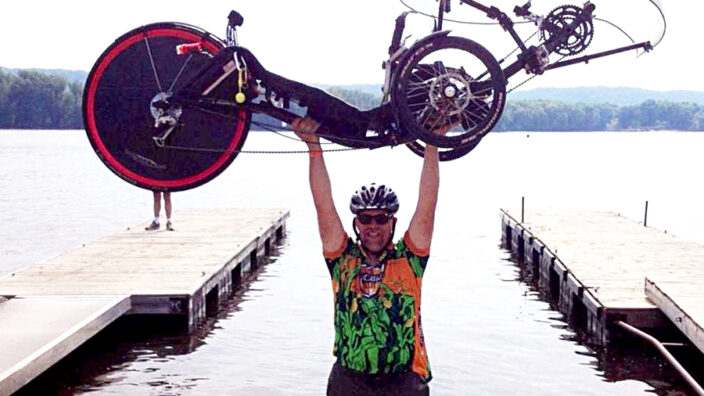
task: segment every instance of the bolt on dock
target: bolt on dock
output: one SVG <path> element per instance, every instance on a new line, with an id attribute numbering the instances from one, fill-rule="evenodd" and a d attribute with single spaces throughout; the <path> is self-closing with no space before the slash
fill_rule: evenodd
<path id="1" fill-rule="evenodd" d="M 270 254 L 274 244 L 285 236 L 285 220 L 290 216 L 287 209 L 224 209 L 220 210 L 179 210 L 174 215 L 176 231 L 145 231 L 145 223 L 95 241 L 0 278 L 0 395 L 12 394 L 123 315 L 136 314 L 165 314 L 182 316 L 189 331 L 193 331 L 229 297 L 244 275 L 256 267 L 261 258 Z"/>

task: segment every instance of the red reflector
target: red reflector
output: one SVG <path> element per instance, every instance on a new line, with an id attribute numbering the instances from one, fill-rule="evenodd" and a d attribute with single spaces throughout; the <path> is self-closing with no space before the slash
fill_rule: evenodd
<path id="1" fill-rule="evenodd" d="M 179 45 L 176 47 L 176 51 L 178 55 L 183 55 L 189 53 L 197 52 L 201 52 L 202 48 L 201 43 L 193 43 L 189 44 L 183 44 Z"/>

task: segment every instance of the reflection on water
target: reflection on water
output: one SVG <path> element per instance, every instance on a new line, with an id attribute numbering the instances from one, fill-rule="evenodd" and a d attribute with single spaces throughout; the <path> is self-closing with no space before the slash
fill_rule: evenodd
<path id="1" fill-rule="evenodd" d="M 511 259 L 516 268 L 516 280 L 527 285 L 530 291 L 526 293 L 538 299 L 548 302 L 551 308 L 558 316 L 554 319 L 559 323 L 551 325 L 568 331 L 560 336 L 561 340 L 585 345 L 585 350 L 574 352 L 594 359 L 588 365 L 598 372 L 607 382 L 638 381 L 646 383 L 652 387 L 654 393 L 661 395 L 688 395 L 691 389 L 676 370 L 669 364 L 651 344 L 639 338 L 626 335 L 618 342 L 603 347 L 592 345 L 585 331 L 579 324 L 570 322 L 559 312 L 558 301 L 547 291 L 539 287 L 538 273 L 534 272 L 531 266 L 523 265 Z M 701 365 L 703 355 L 675 327 L 668 329 L 649 329 L 648 333 L 661 341 L 680 345 L 670 347 L 670 351 L 682 366 L 701 383 L 704 379 L 704 369 Z M 505 248 L 509 255 L 509 250 Z"/>
<path id="2" fill-rule="evenodd" d="M 523 276 L 500 245 L 499 207 L 516 207 L 524 195 L 528 206 L 612 211 L 640 219 L 644 200 L 650 201 L 649 225 L 704 243 L 704 217 L 698 211 L 704 192 L 689 172 L 704 168 L 704 159 L 697 148 L 704 146 L 704 133 L 533 133 L 491 133 L 466 158 L 442 164 L 440 197 L 431 256 L 423 283 L 423 324 L 433 376 L 430 393 L 440 395 L 532 395 L 677 394 L 685 389 L 653 351 L 637 345 L 632 349 L 596 350 L 582 344 L 579 336 Z M 287 236 L 275 257 L 195 336 L 173 331 L 169 318 L 123 318 L 22 392 L 26 394 L 83 393 L 146 395 L 181 394 L 307 395 L 323 394 L 333 360 L 333 298 L 329 276 L 324 264 L 307 179 L 307 155 L 241 155 L 215 180 L 195 190 L 173 194 L 174 220 L 178 227 L 178 211 L 190 208 L 288 207 Z M 151 194 L 119 180 L 102 165 L 81 132 L 0 131 L 0 276 L 151 218 Z M 415 205 L 421 161 L 403 147 L 331 154 L 326 159 L 343 225 L 352 221 L 345 207 L 350 194 L 361 185 L 374 181 L 391 185 L 401 198 L 397 234 L 407 226 Z M 297 150 L 301 144 L 265 134 L 251 133 L 244 149 Z"/>

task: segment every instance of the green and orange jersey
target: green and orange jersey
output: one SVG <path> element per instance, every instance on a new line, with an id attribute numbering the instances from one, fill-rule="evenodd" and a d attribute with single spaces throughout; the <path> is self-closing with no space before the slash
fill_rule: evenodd
<path id="1" fill-rule="evenodd" d="M 344 243 L 337 251 L 323 252 L 331 275 L 335 302 L 335 343 L 333 352 L 342 366 L 355 371 L 371 374 L 398 373 L 412 371 L 418 374 L 425 382 L 430 381 L 431 375 L 421 324 L 420 310 L 422 278 L 430 252 L 415 248 L 407 232 L 396 244 L 390 244 L 383 258 L 378 265 L 370 265 L 361 248 L 347 235 Z"/>

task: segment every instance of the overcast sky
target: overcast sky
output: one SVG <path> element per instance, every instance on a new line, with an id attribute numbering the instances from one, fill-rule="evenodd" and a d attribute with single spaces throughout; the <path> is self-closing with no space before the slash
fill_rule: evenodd
<path id="1" fill-rule="evenodd" d="M 122 33 L 144 24 L 166 21 L 188 22 L 223 38 L 228 12 L 234 8 L 244 15 L 245 22 L 239 33 L 240 43 L 254 52 L 264 66 L 276 73 L 301 82 L 335 84 L 381 83 L 384 75 L 380 67 L 389 44 L 395 17 L 407 9 L 399 0 L 232 0 L 222 1 L 146 0 L 98 1 L 67 0 L 63 1 L 4 1 L 0 15 L 1 45 L 0 66 L 15 68 L 62 68 L 88 71 L 105 48 Z M 668 23 L 667 33 L 661 45 L 650 53 L 637 58 L 634 52 L 594 61 L 588 65 L 571 67 L 549 72 L 533 80 L 525 88 L 579 86 L 629 86 L 660 90 L 686 89 L 704 91 L 703 62 L 698 41 L 704 34 L 693 29 L 701 23 L 704 7 L 703 1 L 670 0 L 663 4 Z M 619 24 L 639 42 L 656 38 L 660 28 L 655 9 L 648 0 L 595 0 L 597 16 Z M 499 59 L 515 47 L 499 26 L 484 27 L 447 24 L 454 32 L 473 39 L 486 47 Z M 612 27 L 596 22 L 593 51 L 631 43 Z M 433 22 L 428 18 L 415 16 L 408 21 L 408 32 L 418 38 L 430 31 Z M 450 18 L 484 21 L 483 13 L 455 3 Z M 533 11 L 544 14 L 565 1 L 533 0 Z M 437 2 L 433 0 L 406 0 L 411 4 L 428 11 L 435 10 Z M 484 3 L 497 5 L 508 13 L 521 1 L 502 0 Z M 533 30 L 530 25 L 521 25 L 521 35 L 528 36 Z M 520 82 L 525 74 L 520 73 L 512 83 Z"/>

